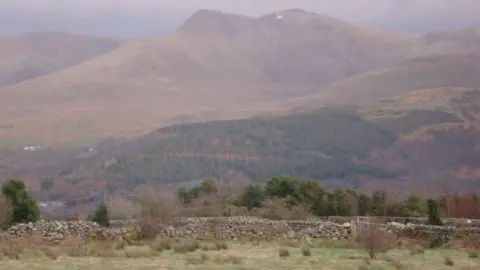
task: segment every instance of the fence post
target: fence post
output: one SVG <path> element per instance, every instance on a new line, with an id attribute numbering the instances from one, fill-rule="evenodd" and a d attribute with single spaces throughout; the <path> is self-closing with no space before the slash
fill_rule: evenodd
<path id="1" fill-rule="evenodd" d="M 351 232 L 352 240 L 353 240 L 357 239 L 357 227 L 359 223 L 358 222 L 358 215 L 355 220 L 354 218 L 351 222 Z"/>

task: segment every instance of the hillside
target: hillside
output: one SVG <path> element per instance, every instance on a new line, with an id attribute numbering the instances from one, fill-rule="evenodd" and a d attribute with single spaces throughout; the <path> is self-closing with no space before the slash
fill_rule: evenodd
<path id="1" fill-rule="evenodd" d="M 417 90 L 442 87 L 480 87 L 480 78 L 478 75 L 480 71 L 480 54 L 447 54 L 439 56 L 432 56 L 415 58 L 389 68 L 370 71 L 335 82 L 320 90 L 318 94 L 314 94 L 292 99 L 285 102 L 284 107 L 297 108 L 314 108 L 323 104 L 336 103 L 334 104 L 348 103 L 352 103 L 393 97 Z M 278 107 L 283 104 L 277 104 Z"/>
<path id="2" fill-rule="evenodd" d="M 3 88 L 0 92 L 0 115 L 9 117 L 0 119 L 1 125 L 11 127 L 3 129 L 0 139 L 7 140 L 13 137 L 18 141 L 40 141 L 50 143 L 81 141 L 112 136 L 137 136 L 145 133 L 155 127 L 184 122 L 247 117 L 269 109 L 262 106 L 266 103 L 306 95 L 318 88 L 343 78 L 373 69 L 386 67 L 426 51 L 418 38 L 362 28 L 326 16 L 293 10 L 289 10 L 257 18 L 226 14 L 214 11 L 198 11 L 177 31 L 167 36 L 137 41 L 60 72 Z"/>
<path id="3" fill-rule="evenodd" d="M 113 50 L 121 45 L 122 41 L 109 38 L 75 35 L 74 34 L 51 32 L 40 32 L 13 36 L 0 36 L 0 57 L 2 60 L 0 63 L 0 86 L 15 84 L 23 81 L 50 74 L 86 61 Z"/>
<path id="4" fill-rule="evenodd" d="M 88 196 L 106 190 L 112 193 L 126 194 L 145 185 L 168 185 L 193 184 L 200 180 L 207 178 L 262 181 L 278 174 L 289 174 L 297 177 L 319 179 L 327 187 L 340 187 L 351 186 L 364 190 L 383 188 L 398 190 L 414 190 L 426 192 L 437 192 L 430 187 L 437 186 L 446 179 L 454 182 L 459 190 L 478 189 L 480 153 L 475 146 L 480 144 L 480 90 L 472 88 L 445 88 L 420 89 L 403 95 L 353 105 L 280 116 L 258 117 L 241 120 L 215 121 L 203 123 L 177 125 L 163 128 L 136 139 L 124 141 L 109 140 L 103 141 L 94 150 L 59 148 L 34 152 L 8 150 L 0 151 L 0 177 L 25 179 L 33 190 L 44 198 L 55 199 Z"/>
<path id="5" fill-rule="evenodd" d="M 62 178 L 66 181 L 78 183 L 93 180 L 107 180 L 107 186 L 113 189 L 131 189 L 146 183 L 177 183 L 198 180 L 208 177 L 221 178 L 230 176 L 260 181 L 274 174 L 289 174 L 320 179 L 329 178 L 345 178 L 355 175 L 365 175 L 382 178 L 396 176 L 395 172 L 382 171 L 382 169 L 356 163 L 351 157 L 365 157 L 372 149 L 386 147 L 395 141 L 395 135 L 363 120 L 354 112 L 331 109 L 306 114 L 259 119 L 233 120 L 181 125 L 163 128 L 148 135 L 122 145 L 121 150 L 110 156 L 105 151 L 104 158 L 97 160 L 94 167 L 85 167 Z"/>
<path id="6" fill-rule="evenodd" d="M 98 154 L 81 162 L 82 166 L 72 167 L 61 175 L 51 170 L 49 177 L 57 180 L 48 193 L 57 196 L 66 196 L 66 190 L 70 190 L 68 196 L 79 196 L 88 191 L 107 189 L 111 192 L 123 192 L 145 185 L 193 183 L 206 178 L 229 180 L 247 179 L 260 182 L 276 174 L 287 174 L 302 178 L 320 179 L 326 187 L 353 186 L 364 190 L 381 187 L 406 190 L 414 187 L 428 193 L 427 185 L 435 185 L 445 177 L 458 180 L 458 189 L 478 188 L 476 175 L 470 175 L 460 172 L 473 170 L 480 160 L 480 152 L 471 145 L 478 145 L 480 131 L 456 115 L 467 103 L 463 103 L 461 98 L 455 98 L 435 108 L 411 108 L 392 114 L 386 113 L 381 117 L 371 117 L 373 111 L 378 112 L 385 101 L 374 104 L 366 104 L 358 106 L 360 114 L 351 109 L 326 109 L 292 115 L 178 125 L 160 129 L 138 139 L 101 148 Z M 466 97 L 478 96 L 479 90 L 453 89 Z M 407 102 L 408 96 L 394 98 L 389 104 Z M 382 106 L 385 113 L 396 105 Z M 475 108 L 474 103 L 468 103 L 471 108 Z"/>

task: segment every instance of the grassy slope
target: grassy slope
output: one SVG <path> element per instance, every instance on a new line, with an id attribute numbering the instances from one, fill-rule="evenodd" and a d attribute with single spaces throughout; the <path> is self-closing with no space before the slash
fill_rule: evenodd
<path id="1" fill-rule="evenodd" d="M 410 92 L 430 88 L 469 88 L 480 87 L 480 77 L 476 75 L 480 72 L 480 54 L 452 54 L 448 55 L 436 56 L 416 58 L 390 68 L 371 71 L 336 82 L 323 89 L 319 94 L 309 95 L 287 101 L 283 106 L 292 108 L 317 107 L 323 104 L 334 103 L 350 103 L 355 102 L 370 101 L 382 98 L 390 98 Z"/>
<path id="2" fill-rule="evenodd" d="M 0 63 L 0 86 L 10 85 L 45 75 L 50 74 L 86 61 L 113 50 L 122 45 L 123 41 L 118 39 L 77 35 L 64 33 L 50 32 L 40 32 L 13 36 L 0 36 L 0 57 L 2 60 Z"/>

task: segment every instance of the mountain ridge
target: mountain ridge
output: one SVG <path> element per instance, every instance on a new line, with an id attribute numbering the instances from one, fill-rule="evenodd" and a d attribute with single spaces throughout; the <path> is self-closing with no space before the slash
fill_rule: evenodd
<path id="1" fill-rule="evenodd" d="M 95 140 L 112 136 L 132 138 L 146 133 L 155 128 L 182 122 L 243 118 L 269 112 L 276 113 L 289 111 L 289 104 L 295 104 L 297 99 L 309 99 L 316 107 L 330 101 L 323 98 L 325 92 L 340 95 L 328 89 L 358 76 L 367 76 L 369 72 L 392 68 L 410 58 L 447 54 L 477 52 L 477 40 L 475 31 L 436 33 L 428 36 L 406 35 L 360 27 L 331 17 L 313 13 L 287 10 L 259 17 L 250 17 L 227 14 L 216 11 L 198 11 L 176 31 L 168 35 L 131 41 L 96 57 L 42 76 L 0 88 L 0 116 L 0 126 L 4 126 L 0 139 L 6 141 L 33 141 L 49 143 L 68 143 Z M 353 82 L 347 88 L 357 90 Z M 410 80 L 408 73 L 402 80 Z"/>

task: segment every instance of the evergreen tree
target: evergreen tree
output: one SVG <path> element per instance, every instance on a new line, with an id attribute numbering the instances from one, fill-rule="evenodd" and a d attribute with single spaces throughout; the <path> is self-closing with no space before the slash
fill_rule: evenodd
<path id="1" fill-rule="evenodd" d="M 266 198 L 264 190 L 262 186 L 257 184 L 251 184 L 246 188 L 241 196 L 242 205 L 246 207 L 250 210 L 254 208 L 258 208 L 261 207 Z"/>
<path id="2" fill-rule="evenodd" d="M 35 200 L 30 197 L 27 190 L 25 185 L 22 181 L 18 180 L 9 180 L 3 184 L 2 189 L 2 193 L 5 198 L 9 201 L 12 208 L 11 213 L 11 222 L 16 223 L 36 222 L 40 216 L 40 212 Z"/>
<path id="3" fill-rule="evenodd" d="M 434 225 L 439 226 L 443 225 L 438 212 L 438 208 L 437 203 L 436 201 L 432 199 L 428 199 L 427 201 L 428 211 L 428 224 L 430 225 Z"/>
<path id="4" fill-rule="evenodd" d="M 96 210 L 91 218 L 92 221 L 97 223 L 98 224 L 103 227 L 109 227 L 110 225 L 110 223 L 108 211 L 106 204 L 103 202 L 101 202 L 98 206 Z"/>

